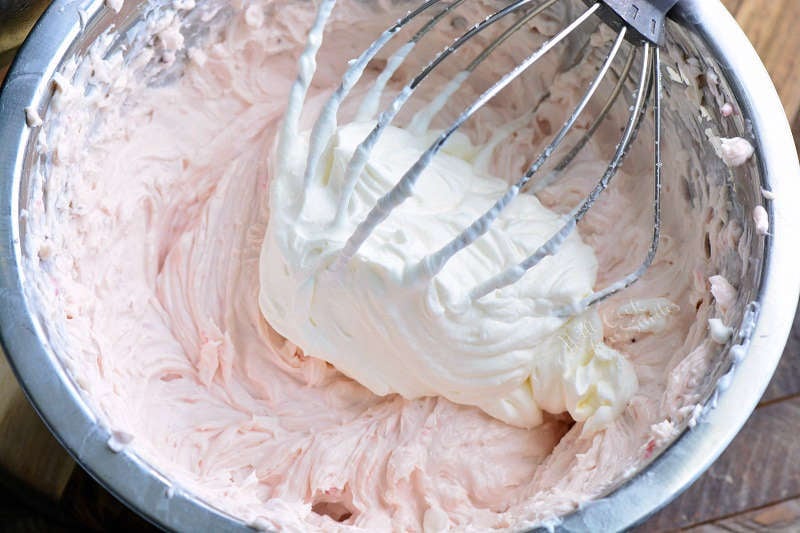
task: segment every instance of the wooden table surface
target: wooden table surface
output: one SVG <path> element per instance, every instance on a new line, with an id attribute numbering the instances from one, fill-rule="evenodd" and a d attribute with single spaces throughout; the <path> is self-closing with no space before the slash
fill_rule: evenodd
<path id="1" fill-rule="evenodd" d="M 763 399 L 743 429 L 720 459 L 691 488 L 637 530 L 648 532 L 669 531 L 683 529 L 700 532 L 786 531 L 800 533 L 800 359 L 800 313 L 779 368 Z M 4 358 L 0 358 L 0 531 L 149 531 L 151 527 L 111 497 L 74 463 L 47 431 L 28 404 L 10 373 Z M 776 84 L 797 138 L 800 131 L 800 0 L 723 0 L 748 34 L 761 55 Z M 38 461 L 22 460 L 37 456 Z"/>

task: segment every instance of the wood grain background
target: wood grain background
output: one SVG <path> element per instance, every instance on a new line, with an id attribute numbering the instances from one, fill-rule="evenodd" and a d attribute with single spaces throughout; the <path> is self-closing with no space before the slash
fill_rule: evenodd
<path id="1" fill-rule="evenodd" d="M 797 318 L 780 366 L 766 394 L 742 431 L 723 455 L 691 488 L 637 530 L 644 532 L 684 530 L 707 533 L 763 531 L 800 532 L 800 354 L 800 318 Z M 154 529 L 114 499 L 73 462 L 50 434 L 30 407 L 16 383 L 4 359 L 0 356 L 0 531 L 29 532 L 72 531 L 149 531 Z M 756 46 L 775 82 L 797 137 L 800 132 L 800 0 L 723 0 Z"/>

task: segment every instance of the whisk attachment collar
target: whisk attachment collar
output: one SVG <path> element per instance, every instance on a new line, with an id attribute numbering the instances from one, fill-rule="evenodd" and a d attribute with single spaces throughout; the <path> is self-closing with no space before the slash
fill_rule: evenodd
<path id="1" fill-rule="evenodd" d="M 676 5 L 678 0 L 600 0 L 605 7 L 600 13 L 601 18 L 614 29 L 618 30 L 625 25 L 630 29 L 629 39 L 645 40 L 656 46 L 663 46 L 665 37 L 665 25 L 668 12 Z"/>

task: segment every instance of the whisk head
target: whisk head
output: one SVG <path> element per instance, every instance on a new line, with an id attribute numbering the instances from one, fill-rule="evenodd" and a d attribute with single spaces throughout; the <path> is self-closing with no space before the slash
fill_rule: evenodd
<path id="1" fill-rule="evenodd" d="M 523 260 L 470 289 L 469 298 L 474 301 L 496 290 L 515 283 L 547 257 L 554 255 L 609 186 L 621 165 L 649 109 L 653 110 L 653 230 L 648 252 L 636 270 L 575 303 L 553 308 L 552 315 L 567 316 L 578 313 L 635 283 L 653 263 L 658 247 L 661 223 L 661 116 L 662 82 L 659 45 L 664 37 L 664 14 L 675 4 L 675 0 L 587 1 L 584 10 L 501 77 L 470 104 L 438 135 L 428 148 L 387 193 L 382 196 L 353 232 L 330 266 L 333 272 L 346 266 L 377 227 L 401 204 L 414 194 L 416 184 L 439 151 L 463 125 L 507 87 L 554 49 L 592 21 L 602 20 L 616 32 L 595 76 L 562 126 L 524 172 L 489 209 L 441 248 L 430 253 L 409 269 L 409 276 L 422 281 L 431 281 L 455 255 L 485 234 L 503 211 L 519 194 L 536 194 L 562 178 L 566 170 L 595 134 L 632 78 L 636 79 L 629 114 L 612 158 L 588 195 L 569 212 L 562 227 Z M 422 84 L 468 43 L 502 21 L 513 20 L 507 28 L 492 38 L 478 54 L 436 94 L 424 112 L 417 114 L 408 127 L 412 132 L 425 133 L 433 119 L 479 66 L 488 60 L 504 42 L 562 0 L 514 0 L 467 29 L 448 46 L 439 51 L 397 94 L 388 106 L 377 115 L 375 126 L 357 148 L 347 167 L 344 187 L 333 223 L 343 220 L 354 189 L 375 145 Z M 316 173 L 326 146 L 336 129 L 339 109 L 370 63 L 403 28 L 427 17 L 417 31 L 387 59 L 386 66 L 369 90 L 356 116 L 358 120 L 374 119 L 385 87 L 421 41 L 447 17 L 465 4 L 467 0 L 427 0 L 401 18 L 350 64 L 338 88 L 324 106 L 312 130 L 304 177 L 305 192 Z M 613 71 L 617 79 L 603 106 L 579 140 L 546 172 L 542 172 L 545 165 L 560 149 L 602 84 Z M 318 21 L 323 25 L 336 0 L 323 0 Z M 301 75 L 295 87 L 296 96 L 301 99 L 310 82 Z M 619 73 L 611 67 L 627 54 Z M 301 213 L 307 200 L 303 196 L 297 205 Z M 297 133 L 285 130 L 282 138 L 288 139 Z"/>

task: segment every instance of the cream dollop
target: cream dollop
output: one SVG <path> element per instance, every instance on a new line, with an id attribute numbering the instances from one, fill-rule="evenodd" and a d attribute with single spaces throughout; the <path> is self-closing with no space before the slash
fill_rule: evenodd
<path id="1" fill-rule="evenodd" d="M 710 334 L 713 341 L 719 344 L 724 344 L 730 339 L 733 334 L 734 330 L 723 323 L 721 319 L 717 318 L 712 318 L 708 320 Z"/>
<path id="2" fill-rule="evenodd" d="M 439 395 L 457 403 L 476 406 L 498 419 L 520 427 L 535 427 L 543 422 L 542 412 L 569 413 L 577 421 L 586 422 L 584 431 L 597 431 L 621 413 L 638 386 L 633 366 L 620 353 L 603 344 L 603 327 L 596 310 L 568 319 L 552 316 L 551 307 L 572 304 L 591 293 L 598 269 L 594 251 L 573 233 L 554 257 L 547 258 L 516 283 L 472 300 L 469 290 L 526 257 L 561 228 L 564 218 L 542 206 L 535 196 L 524 194 L 512 203 L 485 235 L 453 257 L 432 280 L 420 274 L 417 265 L 427 255 L 436 251 L 487 210 L 507 190 L 507 182 L 488 174 L 479 163 L 481 150 L 460 134 L 453 138 L 420 177 L 415 194 L 382 222 L 344 269 L 333 272 L 330 267 L 361 219 L 427 149 L 434 135 L 418 136 L 397 127 L 388 128 L 361 174 L 343 217 L 335 217 L 345 186 L 348 161 L 375 124 L 367 122 L 346 124 L 337 130 L 307 191 L 302 189 L 308 142 L 293 143 L 284 174 L 278 173 L 271 185 L 271 214 L 260 262 L 260 305 L 266 320 L 278 331 L 310 355 L 322 358 L 378 395 L 399 394 L 408 399 Z"/>
<path id="3" fill-rule="evenodd" d="M 755 150 L 751 143 L 746 139 L 738 137 L 732 138 L 719 138 L 720 144 L 719 150 L 720 156 L 728 167 L 735 167 L 743 165 L 749 159 L 753 156 Z"/>

